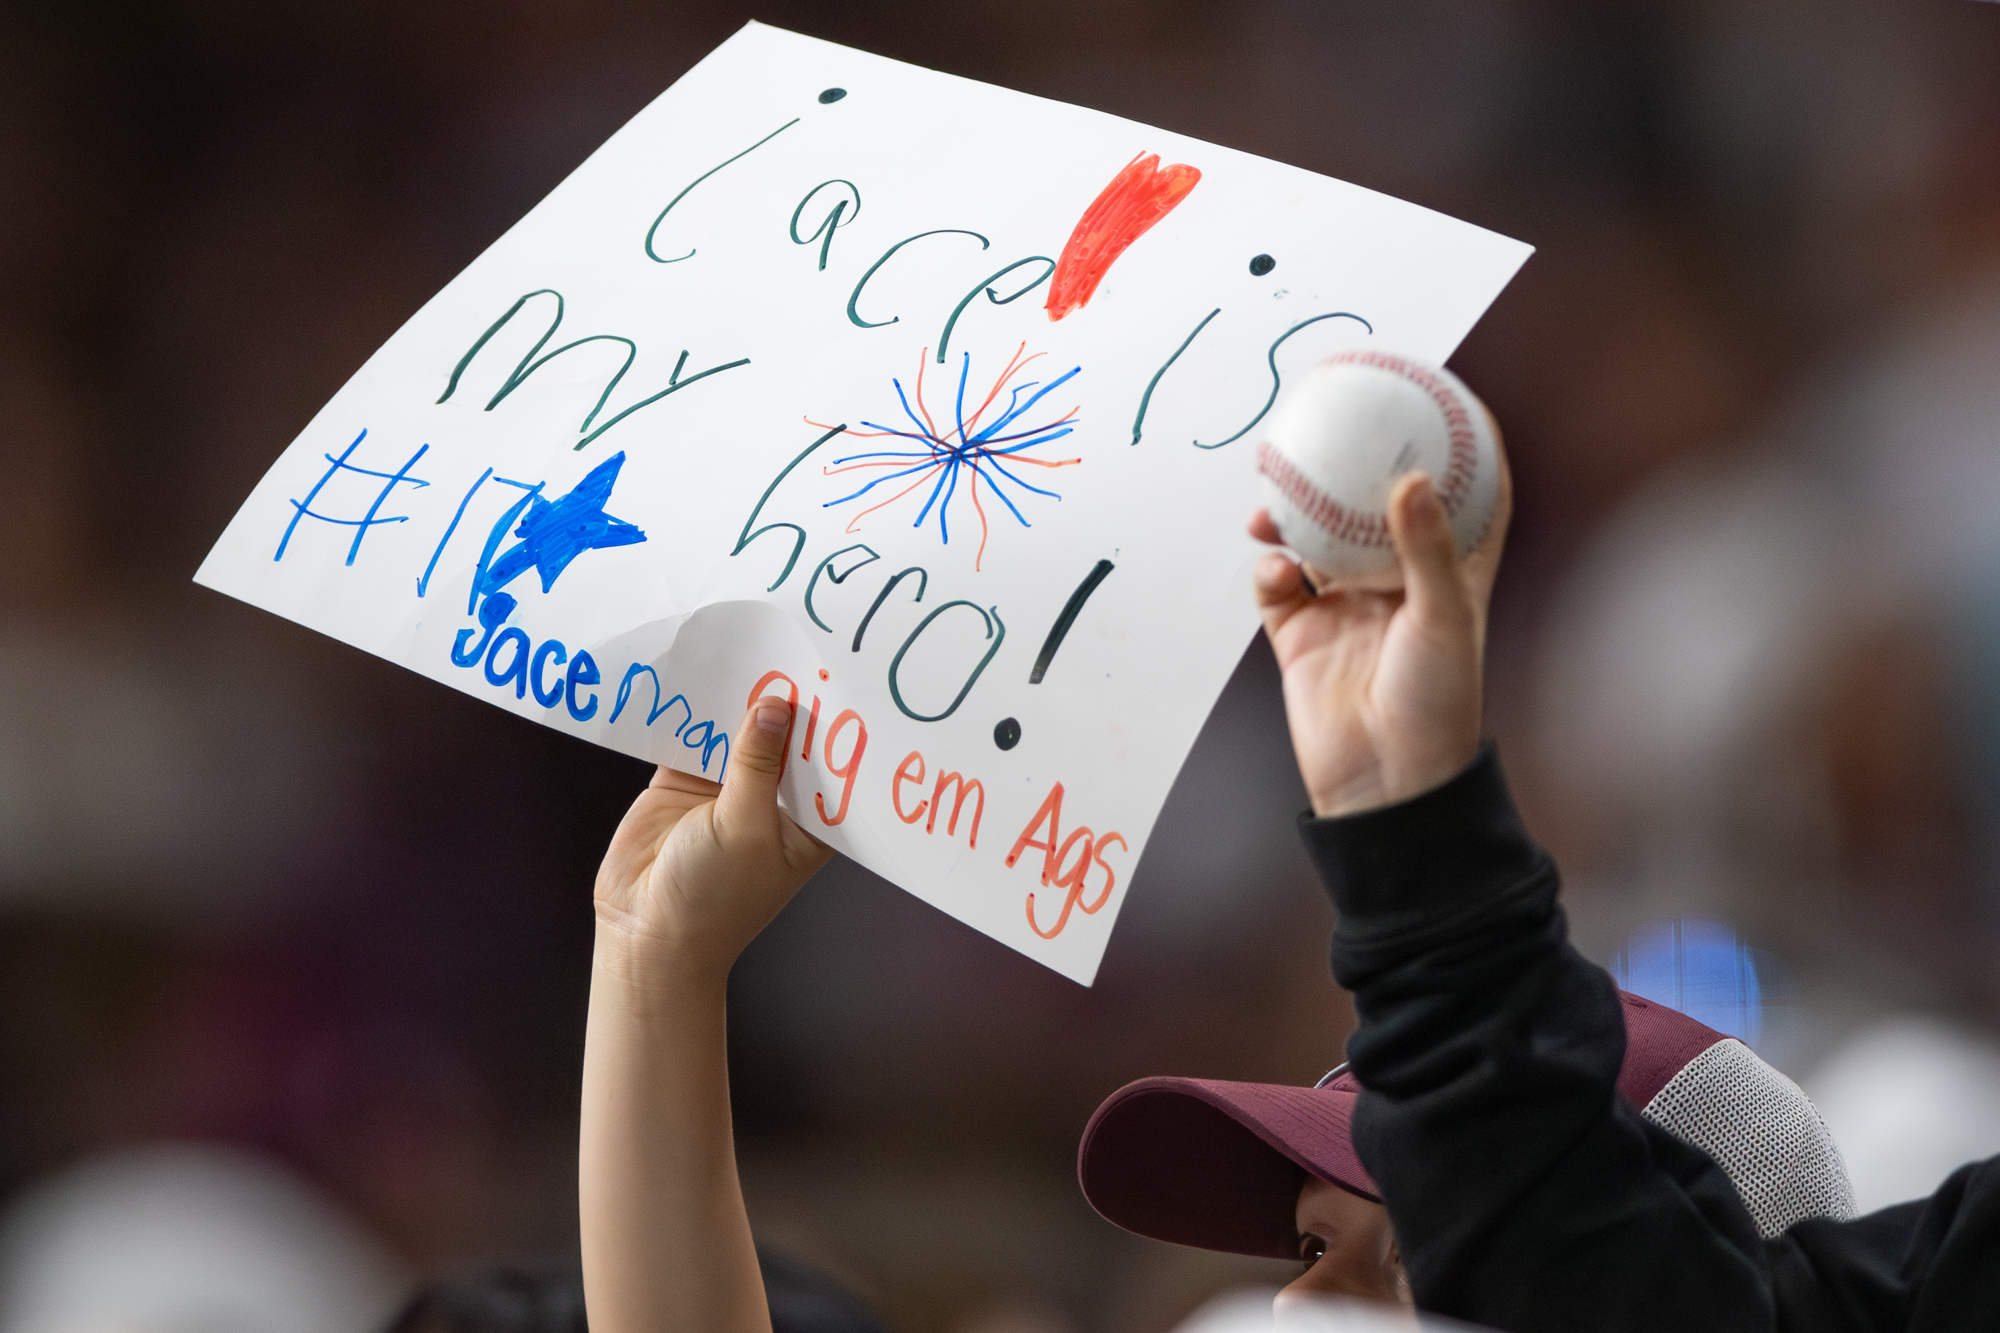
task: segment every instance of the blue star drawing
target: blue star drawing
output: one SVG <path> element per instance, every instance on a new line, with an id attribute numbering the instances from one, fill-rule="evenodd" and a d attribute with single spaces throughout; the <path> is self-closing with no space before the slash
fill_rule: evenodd
<path id="1" fill-rule="evenodd" d="M 568 493 L 552 502 L 541 497 L 542 482 L 537 484 L 501 517 L 489 537 L 473 587 L 473 598 L 496 593 L 531 568 L 538 572 L 543 592 L 550 591 L 569 564 L 586 551 L 643 543 L 647 535 L 633 523 L 611 516 L 605 511 L 626 456 L 622 451 L 594 468 Z M 494 553 L 517 518 L 520 524 L 512 529 L 519 542 L 494 559 Z"/>
<path id="2" fill-rule="evenodd" d="M 622 451 L 593 469 L 573 490 L 551 503 L 530 492 L 530 510 L 513 534 L 522 540 L 492 563 L 482 581 L 487 591 L 498 590 L 531 567 L 538 571 L 543 592 L 548 592 L 571 562 L 585 551 L 642 543 L 647 535 L 633 523 L 608 515 L 605 510 L 626 456 Z"/>

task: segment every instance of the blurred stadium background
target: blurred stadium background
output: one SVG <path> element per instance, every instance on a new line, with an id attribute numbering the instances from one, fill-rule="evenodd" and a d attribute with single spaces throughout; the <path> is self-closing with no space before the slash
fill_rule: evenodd
<path id="1" fill-rule="evenodd" d="M 1961 0 L 1240 0 L 687 2 L 13 0 L 0 21 L 0 1009 L 0 1331 L 368 1329 L 411 1280 L 503 1258 L 573 1262 L 575 1111 L 596 857 L 644 771 L 191 585 L 195 564 L 266 465 L 379 342 L 628 117 L 748 17 L 1135 118 L 1359 182 L 1530 241 L 1540 251 L 1453 360 L 1506 426 L 1520 499 L 1493 623 L 1489 722 L 1532 826 L 1563 863 L 1577 942 L 1632 985 L 1748 1038 L 1819 1098 L 1870 1207 L 1929 1191 L 1952 1164 L 2000 1147 L 2000 7 Z M 744 1170 L 759 1232 L 866 1293 L 899 1333 L 1159 1333 L 1215 1291 L 1288 1271 L 1139 1241 L 1095 1219 L 1072 1183 L 1076 1134 L 1101 1095 L 1149 1072 L 1308 1082 L 1338 1060 L 1352 1014 L 1324 968 L 1330 913 L 1294 844 L 1298 790 L 1269 653 L 1253 644 L 1174 791 L 1094 989 L 1079 990 L 848 865 L 824 873 L 737 969 L 732 1040 Z"/>

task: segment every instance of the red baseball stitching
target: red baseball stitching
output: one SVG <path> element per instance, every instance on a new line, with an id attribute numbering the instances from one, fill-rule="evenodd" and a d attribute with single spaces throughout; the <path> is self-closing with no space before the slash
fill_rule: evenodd
<path id="1" fill-rule="evenodd" d="M 1346 508 L 1308 480 L 1267 439 L 1258 448 L 1258 470 L 1273 482 L 1292 504 L 1336 540 L 1360 546 L 1388 546 L 1390 541 L 1386 517 L 1380 514 L 1360 513 Z"/>
<path id="2" fill-rule="evenodd" d="M 1468 499 L 1479 459 L 1469 409 L 1451 386 L 1429 370 L 1388 352 L 1357 350 L 1331 356 L 1325 364 L 1352 364 L 1385 370 L 1401 376 L 1431 397 L 1446 421 L 1449 444 L 1448 461 L 1444 476 L 1434 482 L 1440 502 L 1453 519 Z M 1390 546 L 1386 515 L 1352 511 L 1319 489 L 1266 440 L 1258 449 L 1258 469 L 1303 513 L 1336 540 L 1360 546 Z"/>

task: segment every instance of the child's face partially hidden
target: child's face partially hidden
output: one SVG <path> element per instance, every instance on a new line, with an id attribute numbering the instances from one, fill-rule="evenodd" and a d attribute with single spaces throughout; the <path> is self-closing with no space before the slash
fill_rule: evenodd
<path id="1" fill-rule="evenodd" d="M 1300 1239 L 1300 1258 L 1307 1266 L 1305 1272 L 1278 1295 L 1277 1303 L 1281 1309 L 1290 1299 L 1332 1295 L 1362 1298 L 1407 1306 L 1413 1304 L 1386 1209 L 1341 1187 L 1315 1178 L 1307 1180 L 1296 1203 L 1296 1224 Z"/>

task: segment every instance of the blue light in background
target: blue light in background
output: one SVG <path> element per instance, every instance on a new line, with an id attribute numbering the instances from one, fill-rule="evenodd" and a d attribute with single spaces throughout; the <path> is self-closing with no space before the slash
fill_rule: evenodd
<path id="1" fill-rule="evenodd" d="M 1753 953 L 1731 926 L 1701 918 L 1684 918 L 1671 922 L 1650 924 L 1636 931 L 1612 961 L 1611 973 L 1622 989 L 1646 999 L 1673 1008 L 1722 1033 L 1739 1039 L 1755 1049 L 1763 1032 L 1764 990 Z"/>

